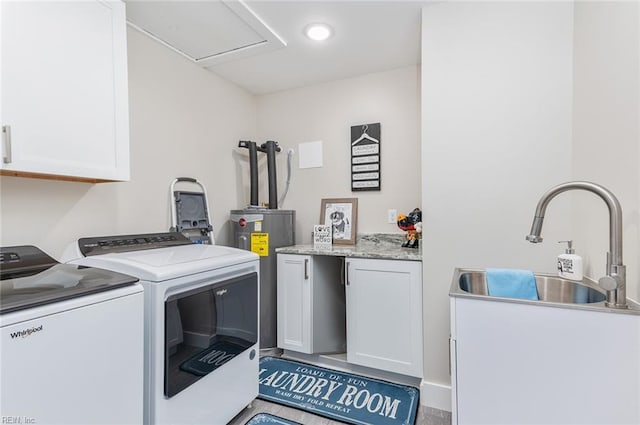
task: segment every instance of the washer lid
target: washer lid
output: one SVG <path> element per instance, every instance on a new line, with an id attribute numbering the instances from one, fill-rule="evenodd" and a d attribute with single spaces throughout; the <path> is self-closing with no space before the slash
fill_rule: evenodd
<path id="1" fill-rule="evenodd" d="M 46 254 L 34 246 L 0 247 L 0 314 L 7 313 L 118 288 L 136 283 L 137 279 L 127 275 L 99 269 L 58 263 Z"/>

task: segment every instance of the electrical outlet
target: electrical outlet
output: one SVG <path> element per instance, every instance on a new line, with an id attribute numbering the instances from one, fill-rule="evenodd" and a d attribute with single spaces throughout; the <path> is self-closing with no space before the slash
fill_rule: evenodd
<path id="1" fill-rule="evenodd" d="M 397 220 L 397 210 L 395 209 L 389 209 L 388 212 L 388 223 L 393 224 L 395 224 Z"/>

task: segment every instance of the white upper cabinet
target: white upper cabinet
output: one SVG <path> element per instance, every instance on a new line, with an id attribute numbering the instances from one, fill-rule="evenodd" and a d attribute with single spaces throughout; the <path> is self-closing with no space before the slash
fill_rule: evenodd
<path id="1" fill-rule="evenodd" d="M 129 135 L 125 5 L 119 1 L 91 1 L 45 2 L 17 1 L 0 3 L 1 31 L 1 91 L 2 153 L 1 174 L 87 181 L 125 181 L 129 179 Z"/>

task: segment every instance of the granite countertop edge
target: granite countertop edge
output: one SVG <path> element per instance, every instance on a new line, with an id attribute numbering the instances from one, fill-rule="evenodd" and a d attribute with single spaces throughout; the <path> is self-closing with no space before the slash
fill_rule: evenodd
<path id="1" fill-rule="evenodd" d="M 312 244 L 303 244 L 277 248 L 275 249 L 276 253 L 290 254 L 340 256 L 355 258 L 388 259 L 399 260 L 422 261 L 422 248 L 404 248 L 400 245 L 406 240 L 404 234 L 359 234 L 355 245 L 332 245 L 331 249 L 315 249 Z"/>

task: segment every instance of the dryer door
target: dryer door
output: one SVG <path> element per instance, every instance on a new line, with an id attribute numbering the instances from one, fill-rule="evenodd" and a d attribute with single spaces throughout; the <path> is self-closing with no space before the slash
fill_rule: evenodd
<path id="1" fill-rule="evenodd" d="M 258 337 L 258 286 L 257 272 L 193 289 L 170 296 L 165 303 L 165 368 L 164 393 L 166 397 L 171 397 L 220 367 L 255 344 Z"/>

